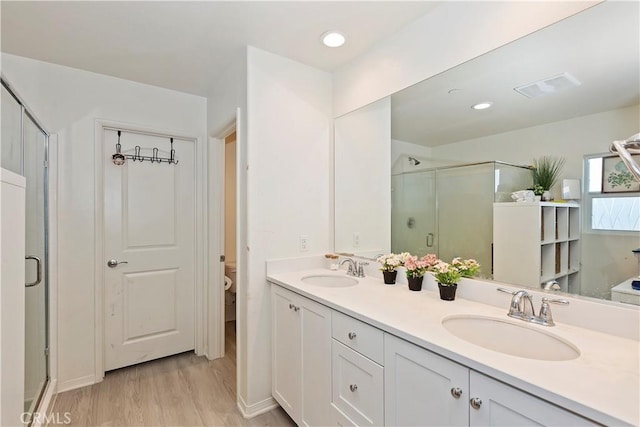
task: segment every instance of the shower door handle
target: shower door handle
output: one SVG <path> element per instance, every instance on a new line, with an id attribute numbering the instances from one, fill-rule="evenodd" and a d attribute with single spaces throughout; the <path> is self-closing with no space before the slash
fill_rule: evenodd
<path id="1" fill-rule="evenodd" d="M 429 247 L 433 247 L 434 241 L 434 234 L 432 233 L 428 233 L 426 237 L 426 246 Z"/>
<path id="2" fill-rule="evenodd" d="M 25 260 L 35 260 L 36 262 L 36 267 L 37 271 L 36 276 L 36 280 L 33 282 L 29 283 L 25 283 L 25 287 L 32 287 L 37 285 L 41 282 L 42 278 L 42 267 L 40 258 L 39 258 L 35 256 L 27 256 L 26 255 Z"/>

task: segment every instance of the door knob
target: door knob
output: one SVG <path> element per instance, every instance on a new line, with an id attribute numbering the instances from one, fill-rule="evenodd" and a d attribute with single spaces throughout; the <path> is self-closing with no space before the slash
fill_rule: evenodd
<path id="1" fill-rule="evenodd" d="M 120 264 L 128 264 L 128 261 L 119 261 L 115 259 L 111 259 L 107 262 L 107 266 L 111 268 L 115 268 L 116 267 Z"/>

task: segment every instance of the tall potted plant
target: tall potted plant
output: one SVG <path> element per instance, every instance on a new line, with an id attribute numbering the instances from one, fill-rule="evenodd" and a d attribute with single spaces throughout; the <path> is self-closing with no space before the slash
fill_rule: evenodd
<path id="1" fill-rule="evenodd" d="M 544 192 L 542 193 L 543 200 L 551 200 L 550 189 L 554 186 L 558 179 L 561 171 L 565 163 L 566 159 L 563 157 L 544 156 L 534 160 L 532 167 L 533 188 L 541 187 Z"/>

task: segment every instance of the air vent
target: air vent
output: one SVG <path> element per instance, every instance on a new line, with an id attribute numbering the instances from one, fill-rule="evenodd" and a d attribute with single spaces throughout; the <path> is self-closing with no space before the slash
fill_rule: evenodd
<path id="1" fill-rule="evenodd" d="M 565 72 L 551 77 L 514 88 L 515 91 L 529 98 L 534 98 L 559 92 L 563 90 L 582 85 L 575 77 Z"/>

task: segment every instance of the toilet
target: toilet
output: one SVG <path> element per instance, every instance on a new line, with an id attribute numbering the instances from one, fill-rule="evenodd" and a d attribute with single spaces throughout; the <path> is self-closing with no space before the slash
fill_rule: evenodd
<path id="1" fill-rule="evenodd" d="M 236 316 L 236 309 L 235 305 L 236 299 L 236 264 L 233 262 L 225 263 L 225 321 L 231 321 L 235 320 Z"/>

